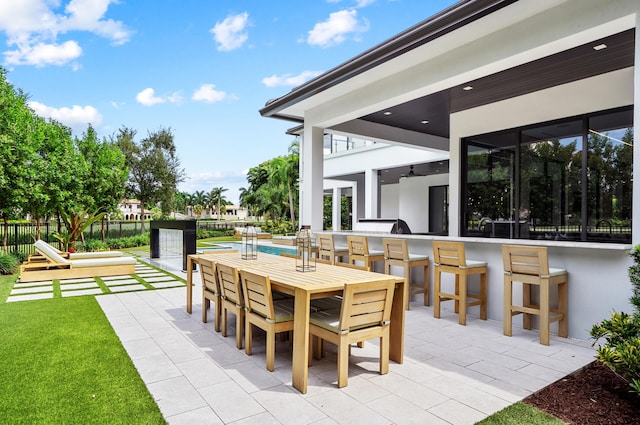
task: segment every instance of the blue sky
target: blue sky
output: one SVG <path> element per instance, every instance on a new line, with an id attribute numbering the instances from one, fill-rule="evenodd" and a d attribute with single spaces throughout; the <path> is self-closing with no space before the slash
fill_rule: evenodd
<path id="1" fill-rule="evenodd" d="M 137 129 L 137 140 L 162 127 L 172 129 L 179 156 L 188 176 L 179 189 L 188 192 L 225 186 L 227 200 L 237 203 L 239 187 L 247 187 L 245 172 L 267 159 L 286 154 L 293 137 L 284 134 L 294 123 L 260 117 L 258 112 L 267 100 L 281 96 L 296 86 L 340 64 L 454 3 L 454 0 L 117 0 L 1 0 L 0 5 L 0 59 L 11 83 L 28 94 L 31 107 L 40 115 L 54 118 L 68 126 L 79 136 L 91 122 L 101 136 L 111 135 L 121 127 Z"/>

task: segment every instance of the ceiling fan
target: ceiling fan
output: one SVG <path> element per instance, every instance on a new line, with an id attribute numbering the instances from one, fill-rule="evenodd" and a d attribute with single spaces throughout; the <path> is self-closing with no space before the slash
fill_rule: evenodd
<path id="1" fill-rule="evenodd" d="M 425 176 L 421 174 L 416 174 L 414 170 L 414 165 L 410 165 L 409 172 L 408 174 L 401 174 L 401 177 L 406 177 L 408 178 L 410 177 Z"/>

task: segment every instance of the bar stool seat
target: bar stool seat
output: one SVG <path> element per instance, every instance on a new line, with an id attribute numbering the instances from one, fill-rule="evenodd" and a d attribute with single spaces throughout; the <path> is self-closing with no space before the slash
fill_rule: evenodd
<path id="1" fill-rule="evenodd" d="M 405 282 L 405 309 L 410 310 L 410 299 L 412 295 L 422 293 L 424 297 L 423 303 L 426 306 L 430 305 L 429 300 L 430 279 L 429 278 L 429 255 L 410 254 L 408 251 L 407 239 L 385 238 L 382 241 L 384 250 L 385 262 L 385 274 L 391 274 L 391 266 L 403 267 Z M 423 283 L 411 282 L 411 267 L 422 267 L 424 272 L 424 279 Z"/>
<path id="2" fill-rule="evenodd" d="M 503 245 L 502 249 L 504 268 L 504 335 L 512 336 L 512 317 L 519 314 L 523 314 L 523 328 L 531 330 L 531 320 L 534 315 L 539 316 L 540 344 L 549 345 L 549 326 L 551 322 L 558 321 L 558 335 L 562 337 L 568 337 L 568 272 L 564 269 L 548 267 L 548 252 L 546 247 L 534 247 L 514 245 Z M 521 282 L 523 295 L 522 306 L 513 304 L 513 282 Z M 550 289 L 551 285 L 556 285 L 558 295 L 557 308 L 550 308 Z M 535 285 L 539 287 L 539 300 L 537 304 L 532 302 L 532 289 Z"/>
<path id="3" fill-rule="evenodd" d="M 369 251 L 367 238 L 364 236 L 347 236 L 347 242 L 349 254 L 349 264 L 356 264 L 356 261 L 362 261 L 366 267 L 373 271 L 373 264 L 377 261 L 384 261 L 384 251 L 370 250 Z"/>
<path id="4" fill-rule="evenodd" d="M 455 300 L 455 311 L 459 317 L 459 324 L 466 325 L 466 311 L 468 307 L 480 306 L 480 319 L 487 320 L 487 276 L 488 270 L 486 262 L 466 259 L 463 242 L 433 241 L 434 261 L 434 317 L 440 318 L 440 305 L 442 301 Z M 441 276 L 442 272 L 455 274 L 455 293 L 446 293 L 441 290 Z M 480 290 L 479 294 L 467 292 L 467 285 L 468 275 L 480 275 Z M 468 302 L 468 299 L 472 299 L 476 301 Z"/>

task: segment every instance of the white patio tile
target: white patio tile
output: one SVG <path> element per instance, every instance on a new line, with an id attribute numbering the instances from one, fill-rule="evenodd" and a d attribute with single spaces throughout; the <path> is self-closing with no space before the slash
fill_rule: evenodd
<path id="1" fill-rule="evenodd" d="M 158 355 L 141 358 L 134 361 L 134 364 L 143 380 L 148 386 L 152 383 L 178 377 L 183 377 L 182 373 L 165 354 Z"/>
<path id="2" fill-rule="evenodd" d="M 434 425 L 445 425 L 448 423 L 441 419 L 394 394 L 390 394 L 380 399 L 367 404 L 371 409 L 377 412 L 384 417 L 389 419 L 390 423 L 401 425 L 412 425 L 410 424 L 421 425 L 427 424 Z"/>
<path id="3" fill-rule="evenodd" d="M 439 405 L 429 409 L 430 413 L 442 419 L 448 423 L 455 425 L 471 425 L 487 417 L 482 413 L 456 400 L 448 400 L 448 401 Z"/>
<path id="4" fill-rule="evenodd" d="M 67 291 L 61 291 L 61 296 L 64 297 L 78 296 L 87 295 L 94 295 L 103 294 L 102 289 L 98 288 L 93 289 L 89 288 L 91 289 L 83 289 Z"/>
<path id="5" fill-rule="evenodd" d="M 134 284 L 132 285 L 128 285 L 110 286 L 109 288 L 111 292 L 116 292 L 135 291 L 139 291 L 148 289 L 143 285 L 139 284 Z"/>
<path id="6" fill-rule="evenodd" d="M 168 280 L 170 281 L 158 282 L 150 282 L 153 287 L 157 289 L 167 288 L 179 286 L 183 286 L 184 284 L 185 283 L 179 281 L 173 280 Z"/>
<path id="7" fill-rule="evenodd" d="M 201 358 L 192 360 L 180 363 L 176 365 L 178 368 L 196 389 L 232 380 L 231 379 L 228 373 L 209 358 Z"/>
<path id="8" fill-rule="evenodd" d="M 269 391 L 261 391 L 254 394 L 255 400 L 268 410 L 275 418 L 279 423 L 287 425 L 301 425 L 314 423 L 328 417 L 312 404 L 301 398 L 300 394 L 295 390 L 282 384 L 278 386 L 270 388 Z"/>
<path id="9" fill-rule="evenodd" d="M 373 425 L 378 424 L 383 425 L 388 425 L 390 421 L 378 414 L 374 410 L 350 397 L 339 390 L 337 389 L 331 391 L 325 391 L 317 395 L 307 398 L 307 401 L 312 404 L 328 416 L 337 422 L 344 425 L 358 425 L 362 424 Z"/>
<path id="10" fill-rule="evenodd" d="M 199 394 L 182 375 L 174 378 L 162 380 L 148 385 L 149 390 L 161 411 L 165 417 L 169 417 L 204 407 L 206 407 L 206 402 L 201 398 Z"/>
<path id="11" fill-rule="evenodd" d="M 53 292 L 53 286 L 49 285 L 47 286 L 35 286 L 19 288 L 15 288 L 11 290 L 10 296 L 28 294 L 40 293 L 45 292 Z"/>
<path id="12" fill-rule="evenodd" d="M 223 423 L 215 414 L 210 407 L 206 406 L 167 417 L 165 418 L 170 425 L 222 425 Z"/>
<path id="13" fill-rule="evenodd" d="M 99 288 L 99 285 L 94 281 L 89 281 L 91 282 L 73 283 L 61 283 L 60 287 L 61 291 L 77 290 L 91 288 Z"/>
<path id="14" fill-rule="evenodd" d="M 122 285 L 134 284 L 138 284 L 139 283 L 138 279 L 130 278 L 128 279 L 109 280 L 105 280 L 104 282 L 106 286 L 110 287 Z"/>
<path id="15" fill-rule="evenodd" d="M 53 298 L 53 293 L 37 293 L 39 294 L 34 294 L 20 295 L 10 296 L 7 298 L 7 302 L 32 301 L 30 300 L 34 300 L 45 299 Z"/>
<path id="16" fill-rule="evenodd" d="M 232 381 L 228 381 L 199 389 L 199 393 L 223 422 L 228 423 L 249 417 L 265 411 L 266 410 L 238 385 Z"/>

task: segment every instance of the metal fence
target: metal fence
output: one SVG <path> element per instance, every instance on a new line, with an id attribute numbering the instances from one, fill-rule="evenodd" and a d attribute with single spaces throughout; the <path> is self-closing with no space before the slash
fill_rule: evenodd
<path id="1" fill-rule="evenodd" d="M 26 223 L 10 223 L 6 233 L 8 252 L 22 252 L 26 254 L 31 254 L 35 253 L 33 245 L 37 237 L 37 231 L 35 223 L 30 222 Z M 112 220 L 104 222 L 104 231 L 105 239 L 111 239 L 128 237 L 140 234 L 141 230 L 141 221 L 116 221 Z M 216 221 L 197 221 L 197 230 L 232 230 L 236 227 L 240 226 L 244 226 L 244 222 Z M 40 224 L 41 232 L 41 239 L 53 244 L 59 242 L 52 234 L 65 231 L 64 225 L 60 225 L 56 222 L 45 222 Z M 91 224 L 83 233 L 85 239 L 102 239 L 102 234 L 103 230 L 101 221 Z M 5 230 L 4 226 L 0 224 L 0 237 L 4 236 Z M 149 222 L 145 222 L 145 229 L 147 232 L 150 227 Z"/>

